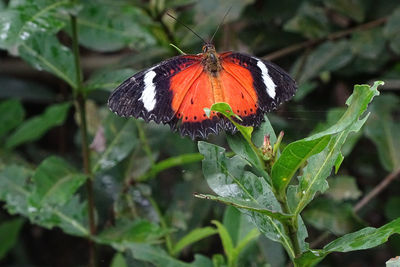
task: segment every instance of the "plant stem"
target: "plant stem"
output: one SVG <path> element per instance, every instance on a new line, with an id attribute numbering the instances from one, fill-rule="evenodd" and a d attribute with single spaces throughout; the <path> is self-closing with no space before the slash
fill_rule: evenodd
<path id="1" fill-rule="evenodd" d="M 163 215 L 156 202 L 152 197 L 149 196 L 147 197 L 158 216 L 160 221 L 160 224 L 162 228 L 165 232 L 165 240 L 168 252 L 172 257 L 173 255 L 173 244 L 171 239 L 170 234 L 168 230 L 168 227 L 163 216 Z"/>
<path id="2" fill-rule="evenodd" d="M 96 228 L 94 216 L 94 204 L 93 181 L 93 175 L 91 171 L 90 162 L 90 155 L 89 144 L 87 136 L 87 130 L 86 109 L 85 105 L 86 101 L 86 97 L 83 91 L 82 84 L 82 71 L 80 61 L 80 56 L 78 40 L 78 36 L 77 21 L 76 16 L 71 15 L 72 39 L 73 52 L 74 56 L 76 73 L 76 85 L 74 95 L 77 104 L 77 108 L 80 118 L 80 129 L 82 141 L 82 152 L 84 172 L 88 177 L 86 184 L 87 193 L 88 201 L 88 215 L 89 219 L 90 235 L 92 236 L 96 234 Z M 89 266 L 94 267 L 96 266 L 96 252 L 95 245 L 90 236 L 89 239 Z"/>
<path id="3" fill-rule="evenodd" d="M 154 160 L 151 149 L 149 144 L 145 133 L 141 122 L 137 120 L 135 120 L 135 123 L 137 127 L 140 141 L 141 141 L 143 148 L 143 149 L 145 152 L 150 161 L 151 161 L 152 165 L 154 165 Z"/>
<path id="4" fill-rule="evenodd" d="M 298 229 L 297 219 L 297 215 L 293 215 L 293 217 L 291 221 L 290 219 L 290 223 L 286 223 L 285 227 L 287 231 L 287 233 L 291 241 L 295 255 L 295 257 L 299 256 L 301 253 L 299 242 L 297 235 Z M 288 206 L 286 197 L 279 201 L 283 212 L 287 214 L 291 214 L 291 212 Z"/>

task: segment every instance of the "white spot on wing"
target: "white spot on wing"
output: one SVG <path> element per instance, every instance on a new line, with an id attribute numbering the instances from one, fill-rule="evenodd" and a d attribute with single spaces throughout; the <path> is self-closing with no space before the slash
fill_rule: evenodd
<path id="1" fill-rule="evenodd" d="M 154 109 L 156 102 L 155 96 L 156 96 L 155 84 L 153 82 L 154 77 L 156 76 L 156 72 L 155 72 L 151 70 L 146 73 L 144 77 L 144 88 L 141 97 L 138 99 L 142 101 L 144 106 L 148 112 L 152 111 Z"/>
<path id="2" fill-rule="evenodd" d="M 267 92 L 270 97 L 274 99 L 276 94 L 275 87 L 276 89 L 276 85 L 273 81 L 271 77 L 268 73 L 268 70 L 265 64 L 260 60 L 256 59 L 257 61 L 257 65 L 260 69 L 262 73 L 262 77 L 263 81 L 266 86 Z"/>

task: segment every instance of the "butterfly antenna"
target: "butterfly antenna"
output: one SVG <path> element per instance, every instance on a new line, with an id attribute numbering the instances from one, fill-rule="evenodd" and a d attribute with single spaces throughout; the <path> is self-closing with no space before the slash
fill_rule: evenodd
<path id="1" fill-rule="evenodd" d="M 232 5 L 227 11 L 224 16 L 220 23 L 219 24 L 216 30 L 212 36 L 210 40 L 210 42 L 211 44 L 213 40 L 220 27 L 223 23 L 225 19 L 229 13 L 232 8 Z"/>
<path id="2" fill-rule="evenodd" d="M 180 21 L 176 18 L 167 12 L 166 14 L 170 17 L 174 19 L 177 22 L 186 28 L 199 38 L 204 42 L 202 43 L 207 43 L 204 39 L 193 30 L 182 22 Z"/>

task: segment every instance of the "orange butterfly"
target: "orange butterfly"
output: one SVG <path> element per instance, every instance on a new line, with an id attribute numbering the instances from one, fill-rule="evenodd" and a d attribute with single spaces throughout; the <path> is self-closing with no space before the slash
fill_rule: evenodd
<path id="1" fill-rule="evenodd" d="M 290 99 L 294 94 L 297 88 L 295 81 L 283 70 L 270 62 L 248 55 L 236 52 L 217 53 L 214 46 L 207 42 L 203 47 L 203 53 L 195 55 L 182 55 L 169 59 L 136 74 L 122 83 L 111 95 L 108 102 L 109 108 L 119 116 L 142 118 L 147 122 L 152 120 L 158 123 L 168 124 L 174 129 L 178 129 L 181 135 L 188 135 L 192 138 L 199 137 L 206 138 L 210 133 L 218 134 L 220 130 L 236 131 L 235 127 L 229 120 L 217 113 L 211 113 L 211 117 L 207 117 L 204 108 L 209 108 L 214 104 L 220 102 L 227 102 L 236 114 L 243 118 L 241 124 L 247 126 L 258 126 L 263 119 L 263 114 L 277 108 L 279 104 Z"/>

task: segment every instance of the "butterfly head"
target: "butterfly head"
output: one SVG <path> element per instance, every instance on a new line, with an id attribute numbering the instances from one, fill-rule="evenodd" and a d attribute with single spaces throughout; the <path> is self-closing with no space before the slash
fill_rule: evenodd
<path id="1" fill-rule="evenodd" d="M 217 76 L 218 73 L 221 69 L 221 65 L 218 54 L 217 53 L 213 44 L 209 43 L 207 43 L 202 47 L 203 53 L 203 58 L 202 62 L 204 66 L 205 70 L 206 70 L 211 74 L 215 76 Z"/>

